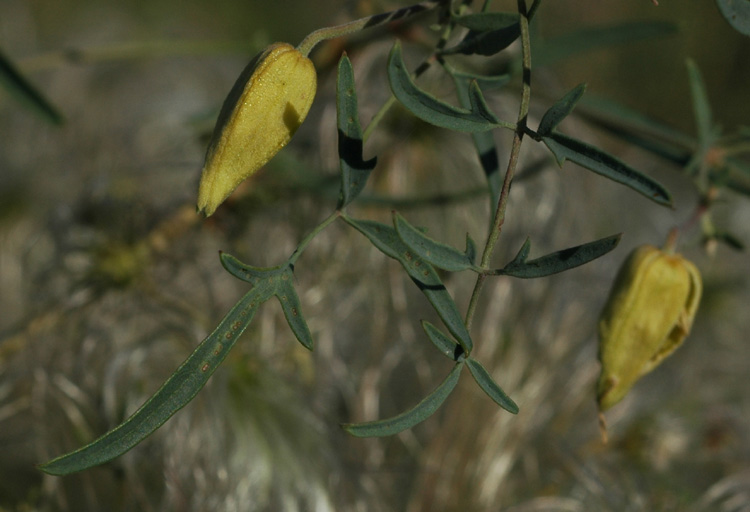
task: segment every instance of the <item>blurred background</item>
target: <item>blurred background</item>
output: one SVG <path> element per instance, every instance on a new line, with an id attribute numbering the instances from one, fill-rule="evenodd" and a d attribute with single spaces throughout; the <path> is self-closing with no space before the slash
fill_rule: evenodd
<path id="1" fill-rule="evenodd" d="M 669 186 L 676 204 L 669 210 L 570 164 L 556 169 L 544 148 L 527 139 L 495 264 L 507 262 L 530 235 L 533 256 L 623 231 L 623 241 L 614 253 L 572 272 L 534 281 L 498 279 L 486 287 L 473 331 L 477 356 L 522 409 L 516 417 L 500 409 L 465 376 L 441 410 L 424 424 L 392 438 L 361 440 L 346 436 L 337 424 L 391 416 L 419 401 L 451 368 L 425 339 L 418 319 L 437 321 L 428 303 L 398 267 L 342 223 L 335 223 L 313 242 L 296 267 L 297 287 L 317 348 L 310 354 L 296 343 L 275 303 L 266 304 L 223 365 L 196 399 L 138 447 L 111 463 L 64 479 L 41 474 L 34 465 L 81 446 L 123 421 L 159 387 L 247 289 L 220 267 L 219 249 L 259 267 L 284 261 L 304 236 L 336 207 L 337 187 L 334 69 L 342 49 L 348 52 L 355 70 L 363 126 L 388 97 L 384 63 L 395 36 L 409 41 L 406 62 L 416 66 L 423 42 L 434 40 L 433 17 L 322 45 L 313 54 L 320 76 L 314 109 L 292 143 L 209 219 L 198 218 L 193 207 L 204 153 L 220 104 L 249 58 L 272 41 L 298 42 L 311 30 L 406 5 L 383 1 L 98 1 L 3 0 L 0 6 L 0 50 L 63 113 L 63 125 L 50 124 L 0 90 L 0 510 L 92 510 L 631 511 L 750 511 L 750 402 L 747 383 L 750 285 L 748 255 L 722 246 L 711 256 L 701 249 L 697 230 L 688 231 L 681 249 L 703 272 L 705 295 L 693 331 L 683 346 L 608 413 L 610 444 L 600 443 L 593 386 L 598 375 L 596 321 L 617 267 L 633 247 L 646 243 L 661 245 L 672 227 L 690 219 L 700 197 L 679 168 L 622 142 L 580 119 L 565 120 L 564 131 L 608 150 Z M 750 40 L 731 29 L 712 2 L 546 1 L 537 15 L 535 37 L 547 42 L 576 30 L 631 21 L 668 21 L 679 29 L 671 35 L 574 54 L 533 68 L 532 128 L 553 100 L 580 82 L 589 83 L 588 94 L 615 100 L 691 135 L 695 132 L 685 59 L 693 58 L 704 76 L 715 119 L 730 133 L 750 123 Z M 378 166 L 353 215 L 387 222 L 394 208 L 441 240 L 461 247 L 467 230 L 478 243 L 485 239 L 489 213 L 482 175 L 470 138 L 430 127 L 395 108 L 365 147 L 365 156 L 378 155 Z M 714 206 L 714 222 L 750 244 L 750 200 L 725 192 Z M 517 117 L 519 77 L 506 90 L 487 96 L 500 118 Z M 463 311 L 474 283 L 469 274 L 443 276 Z M 430 70 L 421 84 L 450 101 L 453 86 L 438 70 Z M 507 162 L 508 133 L 496 134 L 501 163 Z M 515 2 L 496 1 L 495 9 L 514 10 Z"/>

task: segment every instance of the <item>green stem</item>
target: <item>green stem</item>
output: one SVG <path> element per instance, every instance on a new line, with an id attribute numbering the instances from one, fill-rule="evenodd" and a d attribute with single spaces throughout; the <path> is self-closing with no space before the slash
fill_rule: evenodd
<path id="1" fill-rule="evenodd" d="M 422 74 L 428 70 L 437 57 L 438 52 L 444 48 L 447 43 L 453 28 L 453 23 L 449 23 L 445 28 L 441 38 L 436 45 L 435 52 L 424 60 L 417 68 L 411 77 L 415 80 L 419 78 Z M 363 133 L 363 143 L 366 143 L 372 133 L 377 127 L 390 109 L 397 101 L 392 93 L 373 117 Z"/>
<path id="2" fill-rule="evenodd" d="M 490 264 L 492 254 L 500 235 L 504 221 L 511 184 L 518 164 L 521 146 L 526 127 L 531 91 L 531 64 L 530 41 L 527 9 L 525 0 L 518 0 L 518 9 L 520 16 L 520 22 L 522 49 L 523 75 L 522 96 L 510 157 L 494 218 L 482 256 L 480 266 L 484 269 L 488 269 Z M 469 330 L 472 324 L 481 291 L 486 278 L 486 274 L 479 274 L 470 301 L 466 317 L 466 325 Z"/>
<path id="3" fill-rule="evenodd" d="M 328 27 L 316 30 L 304 38 L 297 48 L 304 56 L 308 56 L 312 49 L 319 43 L 326 40 L 340 37 L 366 29 L 383 25 L 397 19 L 401 20 L 427 11 L 444 4 L 446 0 L 433 0 L 413 5 L 389 12 L 371 16 L 333 27 Z"/>
<path id="4" fill-rule="evenodd" d="M 297 260 L 301 255 L 312 240 L 329 225 L 341 215 L 341 212 L 335 211 L 324 220 L 317 226 L 301 241 L 288 261 L 290 265 L 294 265 Z"/>

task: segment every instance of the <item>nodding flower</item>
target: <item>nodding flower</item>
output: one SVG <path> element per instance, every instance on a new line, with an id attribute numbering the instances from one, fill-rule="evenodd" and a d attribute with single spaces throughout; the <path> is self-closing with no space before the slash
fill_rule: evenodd
<path id="1" fill-rule="evenodd" d="M 656 367 L 681 344 L 690 331 L 701 298 L 702 284 L 700 273 L 692 263 L 677 254 L 648 245 L 637 248 L 629 255 L 619 272 L 599 320 L 599 357 L 602 366 L 597 388 L 597 400 L 601 411 L 608 409 L 621 400 L 639 378 Z"/>
<path id="2" fill-rule="evenodd" d="M 197 210 L 209 217 L 240 183 L 255 173 L 286 145 L 307 116 L 315 96 L 317 85 L 317 75 L 312 61 L 287 43 L 275 43 L 266 48 L 251 61 L 237 80 L 222 106 L 207 152 L 199 187 Z"/>

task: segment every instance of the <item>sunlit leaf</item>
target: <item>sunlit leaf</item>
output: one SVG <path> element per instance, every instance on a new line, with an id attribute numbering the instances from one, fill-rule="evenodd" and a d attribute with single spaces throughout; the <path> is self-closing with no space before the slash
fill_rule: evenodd
<path id="1" fill-rule="evenodd" d="M 493 379 L 487 370 L 477 360 L 467 357 L 466 362 L 473 377 L 483 391 L 502 408 L 513 414 L 519 413 L 519 408 L 515 402 L 509 397 Z"/>
<path id="2" fill-rule="evenodd" d="M 521 278 L 537 278 L 547 276 L 565 271 L 579 266 L 594 260 L 606 254 L 615 248 L 620 241 L 621 235 L 618 234 L 577 246 L 554 252 L 533 260 L 526 261 L 525 257 L 519 262 L 517 257 L 510 263 L 503 268 L 489 273 L 511 276 Z M 526 243 L 522 248 L 522 252 L 528 243 L 528 238 Z"/>
<path id="3" fill-rule="evenodd" d="M 421 258 L 401 240 L 395 228 L 375 221 L 359 220 L 346 216 L 341 216 L 344 220 L 368 238 L 375 247 L 388 256 L 399 261 L 410 277 L 430 302 L 448 329 L 460 344 L 465 352 L 469 354 L 473 347 L 473 343 L 455 303 L 443 284 L 433 266 Z"/>
<path id="4" fill-rule="evenodd" d="M 746 0 L 716 0 L 717 6 L 724 17 L 735 30 L 747 36 L 750 36 L 750 1 Z"/>
<path id="5" fill-rule="evenodd" d="M 396 41 L 388 60 L 388 75 L 391 89 L 395 97 L 412 113 L 419 118 L 431 124 L 456 131 L 467 132 L 487 131 L 498 127 L 499 121 L 495 115 L 490 111 L 477 85 L 473 84 L 469 89 L 470 109 L 459 108 L 444 102 L 418 88 L 412 79 L 403 59 L 400 42 Z"/>
<path id="6" fill-rule="evenodd" d="M 556 132 L 542 138 L 544 142 L 556 158 L 558 165 L 562 166 L 566 159 L 605 177 L 622 184 L 640 193 L 657 203 L 663 205 L 671 205 L 671 197 L 666 189 L 656 181 L 632 168 L 613 156 L 599 149 L 580 141 Z"/>
<path id="7" fill-rule="evenodd" d="M 569 92 L 559 100 L 551 107 L 547 111 L 542 118 L 537 131 L 540 136 L 545 136 L 551 133 L 562 120 L 570 114 L 583 95 L 586 89 L 586 84 L 580 84 Z"/>
<path id="8" fill-rule="evenodd" d="M 48 122 L 58 125 L 63 122 L 63 117 L 47 98 L 41 93 L 27 80 L 7 57 L 0 50 L 0 84 L 21 103 L 39 115 Z"/>
<path id="9" fill-rule="evenodd" d="M 364 188 L 370 173 L 376 164 L 376 157 L 366 161 L 363 158 L 363 147 L 362 132 L 359 120 L 357 97 L 352 66 L 349 58 L 345 55 L 339 60 L 337 80 L 337 114 L 338 136 L 338 149 L 342 182 L 338 207 L 340 209 L 346 206 L 358 196 Z"/>
<path id="10" fill-rule="evenodd" d="M 249 292 L 235 305 L 214 330 L 194 351 L 151 398 L 123 423 L 86 446 L 39 466 L 42 471 L 55 475 L 65 475 L 93 467 L 109 461 L 127 452 L 166 422 L 169 418 L 193 399 L 224 359 L 242 333 L 251 322 L 259 304 L 258 292 L 254 289 Z"/>
<path id="11" fill-rule="evenodd" d="M 436 267 L 446 270 L 456 272 L 468 269 L 474 267 L 473 262 L 466 253 L 448 245 L 438 242 L 428 237 L 422 232 L 410 224 L 399 214 L 394 212 L 393 216 L 394 220 L 394 225 L 401 240 L 419 257 Z"/>
<path id="12" fill-rule="evenodd" d="M 444 381 L 431 393 L 413 408 L 398 415 L 390 418 L 370 422 L 345 424 L 341 425 L 345 430 L 356 437 L 379 437 L 393 435 L 408 429 L 424 421 L 434 413 L 444 402 L 456 386 L 464 363 L 457 363 Z"/>

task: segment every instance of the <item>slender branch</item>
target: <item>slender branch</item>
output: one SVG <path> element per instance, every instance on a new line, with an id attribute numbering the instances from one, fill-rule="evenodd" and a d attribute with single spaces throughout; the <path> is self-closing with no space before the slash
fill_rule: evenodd
<path id="1" fill-rule="evenodd" d="M 329 225 L 340 216 L 340 211 L 335 211 L 324 220 L 309 233 L 299 244 L 289 259 L 289 264 L 293 265 L 301 255 L 312 240 Z"/>
<path id="2" fill-rule="evenodd" d="M 520 20 L 522 51 L 523 73 L 522 95 L 518 118 L 510 156 L 494 219 L 482 256 L 480 266 L 485 269 L 489 268 L 491 257 L 501 232 L 504 221 L 511 184 L 518 164 L 523 137 L 525 133 L 531 93 L 531 64 L 530 41 L 527 9 L 525 0 L 518 0 L 518 11 L 520 15 Z M 486 278 L 486 274 L 479 274 L 470 301 L 466 317 L 466 327 L 470 329 L 484 282 Z"/>
<path id="3" fill-rule="evenodd" d="M 446 0 L 432 0 L 413 5 L 385 13 L 374 15 L 337 26 L 319 29 L 309 34 L 300 44 L 297 48 L 303 55 L 307 56 L 316 45 L 325 40 L 341 37 L 353 33 L 366 29 L 383 25 L 393 21 L 407 18 L 430 10 L 445 4 Z"/>

